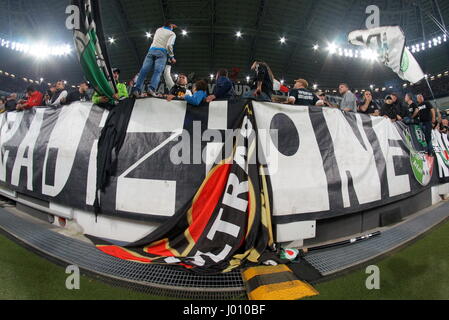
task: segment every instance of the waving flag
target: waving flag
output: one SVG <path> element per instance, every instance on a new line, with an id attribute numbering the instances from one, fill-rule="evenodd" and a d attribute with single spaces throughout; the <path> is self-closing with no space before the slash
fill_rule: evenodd
<path id="1" fill-rule="evenodd" d="M 72 0 L 72 5 L 79 7 L 80 17 L 79 29 L 74 29 L 74 40 L 81 66 L 87 79 L 96 92 L 113 100 L 113 96 L 117 91 L 115 82 L 113 78 L 105 44 L 100 13 L 99 0 Z"/>
<path id="2" fill-rule="evenodd" d="M 409 50 L 405 47 L 405 36 L 401 28 L 397 26 L 395 27 L 382 27 L 365 30 L 359 30 L 351 32 L 348 37 L 349 42 L 354 45 L 363 46 L 367 49 L 377 53 L 378 59 L 385 65 L 390 68 L 402 79 L 412 83 L 416 83 L 423 79 L 425 75 L 418 63 Z"/>

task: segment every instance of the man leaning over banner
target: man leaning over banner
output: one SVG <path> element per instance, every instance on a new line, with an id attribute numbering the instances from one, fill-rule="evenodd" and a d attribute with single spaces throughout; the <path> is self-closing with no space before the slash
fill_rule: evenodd
<path id="1" fill-rule="evenodd" d="M 122 83 L 119 83 L 120 72 L 121 72 L 119 68 L 114 68 L 113 71 L 113 76 L 117 84 L 116 85 L 118 93 L 114 94 L 114 98 L 116 101 L 120 100 L 124 98 L 128 98 L 128 93 L 127 89 L 126 84 Z M 96 91 L 92 98 L 92 102 L 97 105 L 112 104 L 112 103 L 109 98 L 105 96 L 100 96 Z"/>
<path id="2" fill-rule="evenodd" d="M 173 31 L 177 26 L 166 21 L 165 25 L 157 30 L 154 36 L 153 42 L 141 68 L 136 84 L 132 91 L 132 95 L 139 97 L 142 92 L 144 82 L 148 73 L 153 71 L 153 73 L 149 89 L 149 94 L 154 97 L 158 97 L 156 92 L 159 86 L 161 77 L 166 67 L 168 58 L 173 65 L 177 62 L 174 56 L 174 46 L 176 39 L 176 35 Z"/>

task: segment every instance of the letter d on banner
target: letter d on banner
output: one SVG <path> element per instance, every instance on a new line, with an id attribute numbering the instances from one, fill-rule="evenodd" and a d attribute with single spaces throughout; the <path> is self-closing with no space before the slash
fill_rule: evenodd
<path id="1" fill-rule="evenodd" d="M 368 14 L 369 15 L 366 20 L 366 25 L 367 29 L 370 29 L 380 27 L 380 10 L 378 6 L 374 5 L 371 5 L 366 8 L 366 14 Z"/>

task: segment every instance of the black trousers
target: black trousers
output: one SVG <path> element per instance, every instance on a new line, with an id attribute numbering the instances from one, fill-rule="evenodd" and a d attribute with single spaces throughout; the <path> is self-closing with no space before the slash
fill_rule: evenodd
<path id="1" fill-rule="evenodd" d="M 427 145 L 427 150 L 430 155 L 433 151 L 432 138 L 432 133 L 433 127 L 432 122 L 422 122 L 421 124 L 425 137 Z"/>

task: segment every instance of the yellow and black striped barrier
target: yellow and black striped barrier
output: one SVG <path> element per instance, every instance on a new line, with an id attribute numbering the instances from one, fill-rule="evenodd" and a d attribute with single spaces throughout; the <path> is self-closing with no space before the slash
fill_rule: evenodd
<path id="1" fill-rule="evenodd" d="M 297 279 L 293 272 L 285 265 L 280 265 L 276 266 L 261 266 L 249 268 L 241 272 L 248 294 L 249 300 L 297 300 L 307 297 L 314 296 L 319 294 L 313 287 L 308 284 Z"/>

